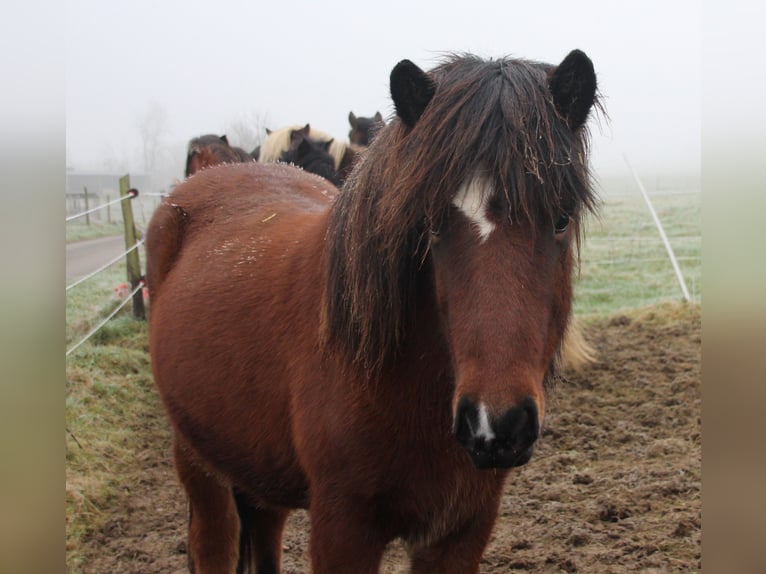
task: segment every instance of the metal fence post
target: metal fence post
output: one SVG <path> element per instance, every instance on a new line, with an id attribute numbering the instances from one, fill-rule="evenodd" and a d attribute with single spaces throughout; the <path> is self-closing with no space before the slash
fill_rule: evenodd
<path id="1" fill-rule="evenodd" d="M 674 252 L 652 203 L 637 173 L 628 160 L 627 156 L 623 155 L 625 161 L 632 172 L 639 189 L 646 203 L 653 220 L 662 240 L 681 289 L 685 302 L 690 302 L 691 300 L 683 275 L 681 271 Z"/>
<path id="2" fill-rule="evenodd" d="M 126 257 L 128 281 L 132 290 L 136 290 L 141 281 L 141 270 L 138 249 L 132 249 L 135 245 L 137 240 L 131 201 L 133 197 L 138 196 L 138 191 L 130 188 L 130 179 L 128 174 L 120 178 L 120 195 L 122 199 L 126 196 L 130 196 L 131 200 L 124 200 L 121 202 L 125 232 L 125 245 L 128 252 Z M 145 310 L 142 289 L 138 289 L 133 296 L 133 314 L 136 319 L 145 320 Z"/>

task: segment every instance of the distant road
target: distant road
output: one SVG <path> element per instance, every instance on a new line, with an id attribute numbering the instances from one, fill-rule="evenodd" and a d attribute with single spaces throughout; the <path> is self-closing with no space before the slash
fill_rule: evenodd
<path id="1" fill-rule="evenodd" d="M 113 236 L 70 243 L 66 244 L 66 280 L 67 284 L 94 271 L 116 257 L 121 253 L 125 252 L 125 236 Z"/>

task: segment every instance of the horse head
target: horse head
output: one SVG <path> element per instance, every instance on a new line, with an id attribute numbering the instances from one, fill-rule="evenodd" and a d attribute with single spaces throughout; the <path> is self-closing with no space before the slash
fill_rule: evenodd
<path id="1" fill-rule="evenodd" d="M 349 112 L 349 122 L 351 126 L 348 137 L 351 144 L 365 147 L 369 145 L 377 131 L 385 125 L 382 115 L 378 112 L 372 117 L 357 117 L 353 112 Z"/>
<path id="2" fill-rule="evenodd" d="M 583 126 L 596 99 L 596 80 L 591 61 L 581 51 L 573 51 L 557 68 L 523 63 L 489 63 L 501 79 L 493 78 L 489 70 L 447 66 L 430 76 L 409 62 L 400 63 L 392 72 L 391 89 L 394 105 L 410 137 L 430 138 L 434 148 L 448 132 L 441 133 L 437 125 L 451 126 L 471 167 L 457 179 L 447 205 L 436 206 L 433 215 L 427 214 L 429 250 L 436 304 L 451 357 L 455 383 L 453 402 L 453 432 L 478 468 L 525 465 L 540 434 L 546 406 L 546 386 L 552 378 L 571 309 L 573 272 L 580 217 L 593 203 L 583 154 L 585 146 Z M 466 81 L 475 81 L 473 97 Z"/>
<path id="3" fill-rule="evenodd" d="M 555 377 L 557 359 L 571 311 L 573 270 L 576 265 L 581 217 L 596 206 L 585 158 L 587 131 L 584 126 L 592 106 L 597 105 L 595 75 L 591 61 L 581 51 L 573 51 L 557 66 L 510 59 L 484 61 L 474 57 L 455 58 L 427 73 L 405 59 L 391 72 L 390 89 L 397 117 L 374 139 L 348 193 L 341 194 L 335 212 L 361 215 L 367 222 L 346 223 L 337 257 L 345 259 L 336 276 L 344 285 L 329 285 L 346 296 L 329 296 L 328 317 L 342 317 L 330 324 L 331 335 L 340 333 L 359 361 L 375 368 L 411 342 L 419 328 L 431 336 L 419 339 L 438 343 L 449 357 L 453 433 L 477 467 L 511 467 L 527 463 L 540 432 L 546 409 L 546 387 Z M 427 283 L 434 324 L 425 324 L 422 293 Z"/>
<path id="4" fill-rule="evenodd" d="M 251 159 L 249 155 L 240 148 L 233 147 L 229 143 L 226 135 L 221 135 L 207 134 L 191 139 L 188 146 L 185 173 L 186 178 L 204 168 L 223 163 L 234 163 Z"/>

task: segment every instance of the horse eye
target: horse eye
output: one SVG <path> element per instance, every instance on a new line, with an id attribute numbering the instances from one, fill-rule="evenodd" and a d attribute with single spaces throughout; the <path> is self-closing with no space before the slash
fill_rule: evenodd
<path id="1" fill-rule="evenodd" d="M 555 229 L 554 233 L 557 235 L 561 234 L 565 232 L 570 222 L 570 216 L 566 213 L 562 213 L 558 219 L 555 224 Z"/>

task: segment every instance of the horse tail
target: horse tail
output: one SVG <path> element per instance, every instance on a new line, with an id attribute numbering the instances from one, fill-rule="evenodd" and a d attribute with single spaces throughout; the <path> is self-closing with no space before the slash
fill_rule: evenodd
<path id="1" fill-rule="evenodd" d="M 245 574 L 256 573 L 257 566 L 255 548 L 256 531 L 254 524 L 252 508 L 246 500 L 244 496 L 235 491 L 233 492 L 240 523 L 239 550 L 239 558 L 237 566 L 236 574 Z"/>
<path id="2" fill-rule="evenodd" d="M 146 282 L 149 292 L 150 300 L 156 300 L 156 296 L 167 275 L 173 266 L 181 247 L 188 218 L 188 215 L 184 209 L 166 199 L 156 210 L 151 220 L 146 233 L 146 252 L 147 256 L 146 269 Z"/>
<path id="3" fill-rule="evenodd" d="M 597 355 L 596 351 L 585 338 L 580 324 L 576 317 L 572 316 L 566 330 L 563 341 L 560 356 L 560 362 L 562 369 L 577 371 L 590 364 L 596 361 Z"/>

